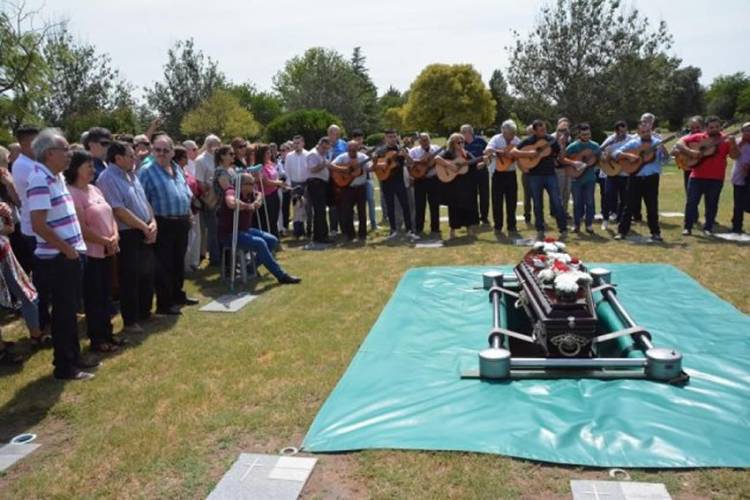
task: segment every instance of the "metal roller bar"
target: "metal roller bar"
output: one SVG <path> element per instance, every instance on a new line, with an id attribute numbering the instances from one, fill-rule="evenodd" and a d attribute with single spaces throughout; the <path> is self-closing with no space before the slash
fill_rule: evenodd
<path id="1" fill-rule="evenodd" d="M 512 369 L 554 368 L 567 369 L 606 368 L 643 368 L 647 365 L 647 360 L 643 358 L 594 358 L 590 359 L 570 358 L 511 358 L 510 363 Z"/>

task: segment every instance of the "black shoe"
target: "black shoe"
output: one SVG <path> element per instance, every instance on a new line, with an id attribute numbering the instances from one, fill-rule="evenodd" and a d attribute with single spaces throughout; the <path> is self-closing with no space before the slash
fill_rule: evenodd
<path id="1" fill-rule="evenodd" d="M 82 358 L 73 364 L 75 368 L 81 370 L 85 370 L 97 368 L 101 367 L 101 362 L 97 360 L 91 359 L 86 359 Z"/>
<path id="2" fill-rule="evenodd" d="M 199 304 L 199 300 L 190 297 L 186 297 L 179 301 L 179 305 L 183 305 L 190 306 Z"/>
<path id="3" fill-rule="evenodd" d="M 168 308 L 157 308 L 156 310 L 156 314 L 159 315 L 181 315 L 182 313 L 179 308 L 179 307 L 175 305 Z"/>
<path id="4" fill-rule="evenodd" d="M 301 282 L 301 278 L 286 274 L 285 274 L 278 278 L 279 283 L 284 284 L 297 284 Z"/>
<path id="5" fill-rule="evenodd" d="M 54 375 L 56 379 L 61 380 L 69 380 L 73 381 L 84 380 L 90 380 L 96 376 L 92 373 L 81 370 L 75 370 L 69 373 L 60 375 L 56 374 Z"/>

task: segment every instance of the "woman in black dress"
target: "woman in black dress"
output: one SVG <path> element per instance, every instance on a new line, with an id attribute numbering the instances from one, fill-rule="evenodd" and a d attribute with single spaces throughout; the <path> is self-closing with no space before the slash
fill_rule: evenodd
<path id="1" fill-rule="evenodd" d="M 474 236 L 476 228 L 479 222 L 478 216 L 476 176 L 472 174 L 476 169 L 476 165 L 472 165 L 466 174 L 459 175 L 451 182 L 442 184 L 443 194 L 443 203 L 448 206 L 450 238 L 455 238 L 455 230 L 462 227 L 466 227 L 468 236 Z M 446 160 L 450 161 L 461 159 L 468 161 L 474 157 L 464 150 L 464 137 L 458 133 L 454 133 L 449 137 L 445 152 L 438 156 L 436 161 Z"/>

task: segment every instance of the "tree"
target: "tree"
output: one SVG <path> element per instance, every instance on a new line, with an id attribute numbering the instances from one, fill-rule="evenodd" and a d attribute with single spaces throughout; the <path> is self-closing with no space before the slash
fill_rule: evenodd
<path id="1" fill-rule="evenodd" d="M 185 115 L 181 124 L 181 131 L 185 136 L 194 137 L 204 137 L 212 133 L 224 138 L 229 138 L 237 136 L 244 137 L 259 137 L 261 126 L 247 109 L 242 106 L 238 98 L 228 90 L 218 89 L 205 101 L 196 108 Z"/>
<path id="2" fill-rule="evenodd" d="M 37 12 L 28 10 L 23 3 L 3 2 L 0 14 L 0 124 L 14 132 L 24 121 L 39 121 L 35 108 L 36 102 L 45 89 L 47 80 L 47 69 L 42 49 L 48 33 L 59 24 L 55 22 L 44 22 L 41 26 L 37 25 Z"/>
<path id="3" fill-rule="evenodd" d="M 362 117 L 360 123 L 356 126 L 366 132 L 371 132 L 379 128 L 378 115 L 379 108 L 378 103 L 377 89 L 370 77 L 366 64 L 366 57 L 362 54 L 361 47 L 358 46 L 353 49 L 353 53 L 350 62 L 353 70 L 359 81 L 359 101 L 361 105 L 361 109 Z"/>
<path id="4" fill-rule="evenodd" d="M 389 86 L 385 93 L 379 97 L 378 104 L 381 110 L 381 114 L 390 108 L 395 108 L 403 106 L 407 100 L 407 96 L 392 86 Z"/>
<path id="5" fill-rule="evenodd" d="M 366 128 L 370 118 L 365 115 L 366 102 L 362 98 L 366 91 L 363 87 L 363 78 L 345 58 L 337 51 L 316 47 L 308 49 L 302 56 L 296 56 L 286 62 L 283 68 L 273 78 L 274 86 L 284 102 L 287 109 L 293 111 L 308 109 L 323 109 L 341 118 L 344 128 Z"/>
<path id="6" fill-rule="evenodd" d="M 500 125 L 509 115 L 511 110 L 513 99 L 511 95 L 508 92 L 507 84 L 502 72 L 500 69 L 495 69 L 489 81 L 489 90 L 496 104 L 495 124 Z"/>
<path id="7" fill-rule="evenodd" d="M 669 121 L 671 129 L 676 130 L 681 128 L 688 117 L 703 113 L 705 108 L 705 90 L 700 83 L 701 71 L 698 67 L 687 66 L 674 71 L 669 82 L 669 90 L 668 95 L 664 102 L 664 108 L 660 113 Z"/>
<path id="8" fill-rule="evenodd" d="M 310 148 L 317 144 L 318 140 L 322 137 L 326 135 L 328 126 L 333 123 L 341 123 L 341 119 L 324 110 L 317 109 L 303 110 L 286 113 L 276 118 L 266 127 L 265 134 L 265 140 L 279 144 L 291 139 L 293 136 L 298 134 L 303 136 L 307 147 Z"/>
<path id="9" fill-rule="evenodd" d="M 131 95 L 133 87 L 120 77 L 118 70 L 112 68 L 109 56 L 104 54 L 97 54 L 94 46 L 74 41 L 64 23 L 50 33 L 43 50 L 48 70 L 48 79 L 47 88 L 39 104 L 39 113 L 48 125 L 59 127 L 66 131 L 71 139 L 77 140 L 82 131 L 95 125 L 104 125 L 105 120 L 114 131 L 134 133 L 137 127 L 135 108 L 135 102 Z"/>
<path id="10" fill-rule="evenodd" d="M 423 69 L 411 85 L 409 97 L 404 110 L 405 125 L 410 128 L 447 134 L 457 130 L 463 123 L 469 123 L 478 129 L 490 125 L 495 117 L 495 102 L 480 75 L 471 65 L 465 64 L 460 65 L 432 64 Z"/>
<path id="11" fill-rule="evenodd" d="M 738 72 L 730 75 L 723 75 L 716 77 L 710 86 L 706 94 L 707 104 L 707 109 L 709 114 L 717 115 L 723 119 L 728 120 L 734 117 L 737 110 L 738 102 L 738 98 L 746 88 L 750 87 L 750 78 L 742 72 Z"/>
<path id="12" fill-rule="evenodd" d="M 405 127 L 405 108 L 401 106 L 399 107 L 392 107 L 385 110 L 382 116 L 381 121 L 384 128 L 392 128 L 396 130 L 404 131 Z"/>
<path id="13" fill-rule="evenodd" d="M 170 134 L 180 138 L 180 125 L 185 114 L 194 109 L 211 96 L 215 90 L 226 86 L 226 79 L 224 75 L 218 68 L 218 64 L 209 57 L 205 57 L 202 51 L 195 49 L 193 38 L 183 41 L 178 41 L 173 47 L 168 50 L 168 61 L 164 68 L 164 81 L 155 83 L 153 87 L 145 90 L 148 104 L 162 116 L 164 129 Z"/>
<path id="14" fill-rule="evenodd" d="M 550 104 L 557 113 L 567 116 L 575 122 L 587 120 L 595 127 L 608 126 L 616 119 L 622 117 L 634 120 L 644 111 L 656 108 L 666 92 L 668 77 L 680 61 L 666 55 L 666 51 L 671 47 L 672 39 L 663 21 L 653 28 L 650 22 L 635 9 L 626 10 L 618 0 L 558 0 L 542 8 L 536 25 L 524 39 L 514 30 L 514 43 L 507 48 L 510 58 L 508 81 L 519 96 L 529 102 L 537 101 Z"/>
<path id="15" fill-rule="evenodd" d="M 744 118 L 750 117 L 750 86 L 746 86 L 740 93 L 737 99 L 737 103 L 736 114 Z"/>
<path id="16" fill-rule="evenodd" d="M 252 83 L 244 83 L 237 85 L 230 85 L 229 89 L 232 94 L 239 99 L 240 104 L 245 108 L 252 113 L 255 118 L 261 125 L 265 126 L 277 117 L 283 113 L 283 102 L 279 96 L 272 92 L 258 91 Z"/>

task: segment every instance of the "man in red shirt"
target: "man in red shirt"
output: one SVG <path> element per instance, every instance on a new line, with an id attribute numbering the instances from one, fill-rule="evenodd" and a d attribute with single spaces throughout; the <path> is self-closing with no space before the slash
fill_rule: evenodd
<path id="1" fill-rule="evenodd" d="M 696 159 L 703 157 L 701 161 L 693 168 L 689 178 L 683 235 L 691 235 L 692 227 L 698 216 L 698 206 L 702 197 L 705 196 L 705 223 L 703 229 L 706 236 L 713 236 L 713 227 L 718 209 L 720 194 L 724 181 L 727 162 L 727 156 L 737 158 L 739 152 L 735 141 L 728 140 L 721 132 L 721 120 L 714 115 L 706 119 L 706 131 L 688 135 L 680 139 L 676 145 L 677 151 Z M 698 144 L 707 139 L 711 139 L 715 148 L 713 154 L 705 156 Z"/>

